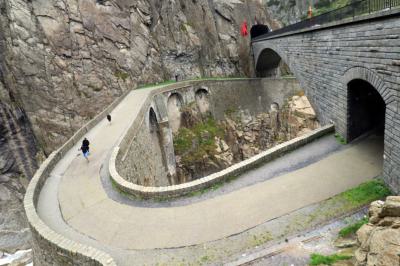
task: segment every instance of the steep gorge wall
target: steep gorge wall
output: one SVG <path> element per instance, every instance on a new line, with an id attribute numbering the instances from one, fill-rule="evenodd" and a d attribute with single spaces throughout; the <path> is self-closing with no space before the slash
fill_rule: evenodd
<path id="1" fill-rule="evenodd" d="M 13 94 L 5 81 L 5 74 L 8 68 L 4 63 L 6 42 L 4 32 L 0 30 L 0 251 L 13 252 L 19 248 L 29 248 L 30 233 L 23 209 L 22 204 L 22 200 L 25 193 L 25 185 L 29 181 L 23 177 L 31 177 L 37 168 L 36 157 L 37 152 L 36 143 L 32 133 L 29 121 L 26 115 L 20 105 L 13 96 Z M 2 28 L 4 21 L 0 20 L 0 29 Z"/>
<path id="2" fill-rule="evenodd" d="M 252 61 L 249 48 L 249 38 L 240 37 L 240 25 L 246 18 L 250 23 L 255 16 L 273 28 L 279 26 L 269 16 L 263 5 L 258 1 L 185 0 L 175 1 L 163 1 L 147 0 L 137 1 L 115 0 L 104 1 L 94 0 L 0 0 L 1 10 L 0 20 L 5 37 L 4 56 L 2 60 L 6 68 L 4 79 L 9 90 L 26 113 L 41 148 L 48 154 L 62 143 L 87 121 L 119 95 L 138 84 L 166 80 L 177 74 L 182 78 L 205 76 L 237 76 L 250 75 L 252 71 Z"/>

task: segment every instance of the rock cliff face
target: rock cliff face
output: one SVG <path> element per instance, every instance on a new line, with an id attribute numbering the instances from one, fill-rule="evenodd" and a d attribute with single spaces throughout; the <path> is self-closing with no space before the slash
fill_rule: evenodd
<path id="1" fill-rule="evenodd" d="M 177 74 L 182 78 L 206 76 L 243 76 L 252 74 L 252 65 L 249 47 L 249 37 L 244 38 L 240 36 L 240 24 L 246 19 L 250 25 L 255 18 L 275 29 L 279 25 L 269 18 L 267 11 L 260 1 L 218 0 L 170 0 L 166 1 L 146 0 L 137 1 L 117 0 L 6 0 L 1 0 L 1 30 L 5 38 L 3 60 L 5 85 L 26 113 L 41 147 L 47 154 L 68 138 L 73 132 L 124 91 L 138 84 L 166 80 Z"/>
<path id="2" fill-rule="evenodd" d="M 322 0 L 264 0 L 264 2 L 267 6 L 270 12 L 272 17 L 280 21 L 284 25 L 289 25 L 295 23 L 299 21 L 307 16 L 307 12 L 310 4 L 314 7 L 319 2 Z M 324 0 L 324 2 L 334 2 L 338 0 Z"/>

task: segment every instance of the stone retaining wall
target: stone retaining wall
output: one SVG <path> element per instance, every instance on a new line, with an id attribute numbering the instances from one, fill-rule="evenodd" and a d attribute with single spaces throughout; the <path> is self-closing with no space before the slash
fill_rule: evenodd
<path id="1" fill-rule="evenodd" d="M 301 88 L 294 77 L 276 79 L 238 79 L 216 80 L 189 81 L 171 85 L 152 91 L 142 107 L 136 119 L 119 145 L 120 150 L 117 154 L 116 161 L 117 172 L 127 181 L 138 185 L 159 187 L 174 184 L 173 175 L 176 166 L 173 145 L 173 139 L 168 118 L 167 103 L 170 96 L 178 93 L 184 107 L 196 103 L 195 95 L 200 88 L 207 91 L 211 115 L 218 120 L 223 119 L 226 111 L 232 109 L 246 111 L 253 115 L 269 111 L 272 103 L 278 103 L 281 107 L 287 98 L 299 92 Z M 156 113 L 161 132 L 160 136 L 163 147 L 159 153 L 155 147 L 149 132 L 149 111 L 152 107 Z"/>
<path id="2" fill-rule="evenodd" d="M 116 147 L 113 151 L 109 163 L 109 169 L 111 177 L 118 189 L 131 195 L 142 198 L 169 198 L 182 196 L 191 192 L 207 188 L 217 183 L 222 182 L 229 177 L 236 176 L 261 164 L 272 160 L 286 153 L 294 150 L 330 132 L 334 131 L 334 125 L 327 125 L 302 136 L 276 146 L 253 157 L 232 166 L 224 170 L 194 181 L 183 184 L 163 187 L 147 187 L 138 185 L 127 181 L 122 177 L 119 174 L 116 168 L 116 161 L 120 152 L 120 147 Z"/>
<path id="3" fill-rule="evenodd" d="M 80 141 L 85 134 L 102 120 L 119 104 L 130 91 L 126 91 L 124 94 L 78 131 L 61 147 L 52 153 L 41 165 L 30 182 L 25 195 L 24 202 L 24 206 L 27 218 L 32 232 L 33 242 L 34 266 L 41 266 L 66 265 L 99 265 L 114 266 L 116 264 L 111 256 L 99 250 L 76 242 L 65 237 L 54 231 L 39 217 L 36 207 L 41 190 L 54 167 L 73 146 Z"/>
<path id="4" fill-rule="evenodd" d="M 268 67 L 269 58 L 273 50 L 288 65 L 304 89 L 322 124 L 334 121 L 337 132 L 347 139 L 350 126 L 349 115 L 348 83 L 355 79 L 363 80 L 371 84 L 382 97 L 386 104 L 384 162 L 383 172 L 385 181 L 395 193 L 400 193 L 400 115 L 399 111 L 400 101 L 400 51 L 398 46 L 400 42 L 400 10 L 396 9 L 351 19 L 298 32 L 289 33 L 285 36 L 275 36 L 269 40 L 257 41 L 252 44 L 256 63 L 260 71 Z"/>

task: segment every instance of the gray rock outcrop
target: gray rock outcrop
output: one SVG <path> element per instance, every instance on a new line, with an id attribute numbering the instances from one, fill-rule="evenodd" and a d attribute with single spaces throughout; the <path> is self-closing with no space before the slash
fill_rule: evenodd
<path id="1" fill-rule="evenodd" d="M 316 115 L 306 96 L 292 96 L 280 110 L 278 105 L 273 105 L 268 113 L 261 113 L 252 116 L 248 110 L 238 110 L 230 112 L 225 112 L 225 118 L 221 121 L 214 121 L 212 117 L 202 115 L 196 106 L 182 108 L 181 129 L 174 134 L 177 169 L 177 183 L 183 183 L 206 176 L 224 169 L 234 164 L 245 160 L 279 144 L 309 132 L 319 127 Z M 186 143 L 182 149 L 181 143 Z M 213 122 L 210 126 L 210 118 Z M 216 134 L 211 132 L 220 132 Z"/>
<path id="2" fill-rule="evenodd" d="M 181 79 L 205 76 L 240 76 L 249 75 L 253 72 L 249 46 L 249 37 L 240 37 L 240 25 L 246 19 L 251 27 L 254 17 L 275 29 L 279 25 L 269 17 L 265 6 L 258 1 L 180 0 L 157 1 L 153 0 L 128 1 L 124 0 L 109 0 L 105 1 L 93 0 L 0 0 L 0 30 L 4 36 L 4 53 L 1 58 L 6 89 L 11 92 L 27 114 L 38 142 L 47 154 L 62 143 L 87 121 L 123 92 L 139 84 L 168 80 L 177 74 Z"/>
<path id="3" fill-rule="evenodd" d="M 373 202 L 369 210 L 369 223 L 360 228 L 357 234 L 359 245 L 359 247 L 355 254 L 355 257 L 357 261 L 356 266 L 377 266 L 398 265 L 400 258 L 400 196 L 391 196 L 386 198 L 386 202 L 380 201 Z"/>

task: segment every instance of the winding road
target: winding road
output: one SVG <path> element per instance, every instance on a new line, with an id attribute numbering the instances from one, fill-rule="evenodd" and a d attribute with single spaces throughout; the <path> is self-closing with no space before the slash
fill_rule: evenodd
<path id="1" fill-rule="evenodd" d="M 91 143 L 90 163 L 86 162 L 78 150 L 79 144 L 72 148 L 60 161 L 49 177 L 40 194 L 37 208 L 40 216 L 49 227 L 73 240 L 89 245 L 109 253 L 119 265 L 134 265 L 136 252 L 157 249 L 169 249 L 200 244 L 225 238 L 237 234 L 261 224 L 267 221 L 328 198 L 340 193 L 380 174 L 382 170 L 382 140 L 377 137 L 370 137 L 353 144 L 339 147 L 330 136 L 320 139 L 318 145 L 309 144 L 298 151 L 296 156 L 289 154 L 246 174 L 241 175 L 238 180 L 243 180 L 253 178 L 254 182 L 240 185 L 226 192 L 196 200 L 187 200 L 177 204 L 168 203 L 151 205 L 136 204 L 127 199 L 117 200 L 113 195 L 111 184 L 105 185 L 108 158 L 112 149 L 124 135 L 137 115 L 146 98 L 155 87 L 131 91 L 112 113 L 113 121 L 110 125 L 105 119 L 86 134 Z M 286 167 L 286 162 L 297 167 Z M 277 169 L 271 172 L 273 163 Z"/>

